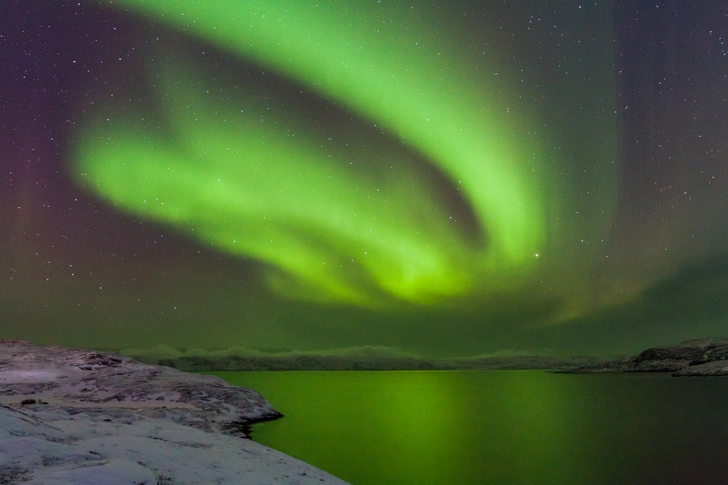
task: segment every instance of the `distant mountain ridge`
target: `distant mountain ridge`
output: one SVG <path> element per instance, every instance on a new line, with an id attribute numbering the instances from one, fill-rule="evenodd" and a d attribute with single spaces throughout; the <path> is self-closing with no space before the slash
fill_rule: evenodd
<path id="1" fill-rule="evenodd" d="M 542 370 L 569 369 L 595 363 L 597 359 L 588 357 L 559 358 L 539 355 L 499 356 L 466 358 L 436 359 L 424 359 L 402 356 L 316 356 L 312 355 L 272 356 L 230 356 L 183 356 L 175 358 L 146 359 L 142 356 L 135 357 L 146 362 L 171 367 L 185 371 L 241 371 L 340 370 Z"/>
<path id="2" fill-rule="evenodd" d="M 672 346 L 652 347 L 635 356 L 607 360 L 589 356 L 561 357 L 520 353 L 504 353 L 462 358 L 449 358 L 427 359 L 408 354 L 398 353 L 397 349 L 366 347 L 339 350 L 337 354 L 329 355 L 301 352 L 265 353 L 248 349 L 231 349 L 232 354 L 226 355 L 221 351 L 188 355 L 167 347 L 147 354 L 142 350 L 122 352 L 146 363 L 162 365 L 185 371 L 259 371 L 370 370 L 547 370 L 563 373 L 669 372 L 676 376 L 728 376 L 728 338 L 703 338 L 683 342 Z"/>

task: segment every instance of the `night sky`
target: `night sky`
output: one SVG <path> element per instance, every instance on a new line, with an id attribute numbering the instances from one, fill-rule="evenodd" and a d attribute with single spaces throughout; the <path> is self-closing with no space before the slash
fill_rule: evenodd
<path id="1" fill-rule="evenodd" d="M 558 1 L 228 1 L 117 0 L 72 2 L 8 1 L 0 5 L 0 338 L 106 349 L 167 345 L 178 348 L 329 351 L 356 346 L 385 346 L 424 356 L 464 356 L 506 351 L 564 354 L 634 353 L 648 346 L 728 333 L 728 7 L 722 1 L 594 2 Z"/>

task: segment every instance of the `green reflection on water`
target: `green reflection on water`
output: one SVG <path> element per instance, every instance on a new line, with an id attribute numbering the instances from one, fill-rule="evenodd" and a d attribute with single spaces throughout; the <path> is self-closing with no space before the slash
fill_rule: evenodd
<path id="1" fill-rule="evenodd" d="M 678 379 L 662 374 L 563 375 L 531 371 L 427 371 L 355 372 L 237 372 L 215 373 L 229 382 L 258 390 L 286 417 L 254 426 L 254 440 L 311 463 L 357 485 L 383 485 L 580 484 L 601 485 L 626 484 L 728 484 L 728 463 L 725 459 L 725 444 L 728 440 L 728 416 L 724 404 L 728 389 L 728 378 Z"/>
<path id="2" fill-rule="evenodd" d="M 564 378 L 546 379 L 543 372 L 398 372 L 260 372 L 216 373 L 229 382 L 259 390 L 286 418 L 254 426 L 253 439 L 320 467 L 354 484 L 580 483 L 583 476 L 584 458 L 576 445 L 581 441 L 579 421 L 584 417 L 562 385 Z"/>

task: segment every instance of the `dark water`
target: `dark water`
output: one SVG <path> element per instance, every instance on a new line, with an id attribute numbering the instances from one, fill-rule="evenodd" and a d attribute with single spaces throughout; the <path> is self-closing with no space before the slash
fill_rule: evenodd
<path id="1" fill-rule="evenodd" d="M 531 371 L 426 371 L 358 372 L 231 372 L 215 373 L 231 383 L 259 390 L 286 418 L 254 426 L 253 439 L 310 463 L 356 485 L 499 484 L 728 484 L 728 379 L 714 378 L 677 379 L 664 375 L 562 375 Z"/>

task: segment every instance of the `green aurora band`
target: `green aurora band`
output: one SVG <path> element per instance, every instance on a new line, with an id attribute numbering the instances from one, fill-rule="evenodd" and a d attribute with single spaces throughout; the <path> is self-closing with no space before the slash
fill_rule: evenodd
<path id="1" fill-rule="evenodd" d="M 110 4 L 173 27 L 289 78 L 326 99 L 342 105 L 385 130 L 434 166 L 466 202 L 478 227 L 464 229 L 452 221 L 453 215 L 438 197 L 438 182 L 393 153 L 350 135 L 347 145 L 365 147 L 342 156 L 326 150 L 326 136 L 313 129 L 308 121 L 274 109 L 250 93 L 226 98 L 213 94 L 233 91 L 234 80 L 223 80 L 181 61 L 158 58 L 149 69 L 164 121 L 164 129 L 150 116 L 116 107 L 88 116 L 74 155 L 74 174 L 80 183 L 124 211 L 172 225 L 226 253 L 263 262 L 270 287 L 289 298 L 383 308 L 400 301 L 427 304 L 495 289 L 515 287 L 540 266 L 539 258 L 558 238 L 552 222 L 560 216 L 554 193 L 562 190 L 551 168 L 545 171 L 542 151 L 546 141 L 539 136 L 515 137 L 528 130 L 511 119 L 505 116 L 490 99 L 499 92 L 466 54 L 432 33 L 436 20 L 408 14 L 408 9 L 373 3 L 293 1 L 243 1 L 117 0 Z M 356 167 L 368 163 L 387 168 L 378 174 Z"/>

